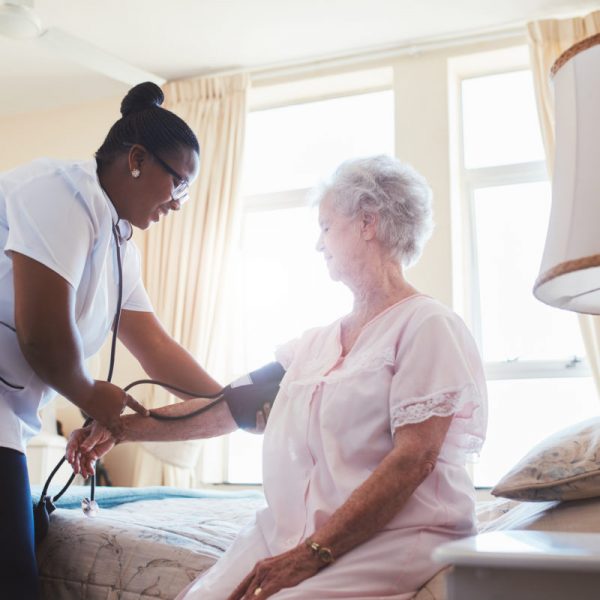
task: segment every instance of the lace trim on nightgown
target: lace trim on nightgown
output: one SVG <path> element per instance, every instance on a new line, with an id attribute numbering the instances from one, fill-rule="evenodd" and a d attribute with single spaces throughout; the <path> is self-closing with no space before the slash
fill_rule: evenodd
<path id="1" fill-rule="evenodd" d="M 469 462 L 478 462 L 480 453 L 483 445 L 484 440 L 481 438 L 471 434 L 467 434 L 466 440 L 462 446 Z"/>
<path id="2" fill-rule="evenodd" d="M 441 391 L 432 396 L 425 398 L 416 398 L 408 403 L 394 409 L 392 413 L 392 421 L 393 429 L 408 424 L 420 423 L 434 416 L 449 416 L 456 413 L 461 407 L 463 398 L 467 400 L 476 390 L 474 385 L 470 384 L 458 390 L 454 389 Z M 483 442 L 482 438 L 467 431 L 460 432 L 462 439 L 460 446 L 467 454 L 477 454 L 480 450 Z M 474 410 L 480 410 L 477 405 Z"/>
<path id="3" fill-rule="evenodd" d="M 455 413 L 458 407 L 458 402 L 464 390 L 454 390 L 439 393 L 434 396 L 424 399 L 419 399 L 413 403 L 396 408 L 394 412 L 395 421 L 397 426 L 422 422 L 434 416 L 448 416 Z"/>

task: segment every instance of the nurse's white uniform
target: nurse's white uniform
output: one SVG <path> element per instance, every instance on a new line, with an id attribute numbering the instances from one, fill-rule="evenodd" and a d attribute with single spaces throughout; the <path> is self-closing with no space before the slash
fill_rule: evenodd
<path id="1" fill-rule="evenodd" d="M 55 392 L 38 378 L 21 353 L 14 329 L 14 294 L 11 252 L 17 252 L 36 260 L 60 275 L 76 290 L 75 320 L 82 340 L 84 357 L 90 357 L 100 349 L 110 330 L 116 311 L 118 292 L 118 276 L 115 244 L 112 233 L 112 224 L 118 221 L 116 211 L 97 180 L 96 161 L 74 162 L 41 159 L 0 175 L 0 307 L 0 446 L 24 452 L 27 441 L 41 430 L 38 410 L 51 399 Z M 152 312 L 152 307 L 140 278 L 139 252 L 131 240 L 121 244 L 123 271 L 123 309 Z"/>
<path id="2" fill-rule="evenodd" d="M 448 309 L 427 296 L 415 295 L 392 306 L 365 325 L 350 352 L 343 357 L 340 339 L 340 322 L 308 332 L 298 341 L 282 348 L 277 357 L 287 370 L 266 427 L 263 452 L 264 489 L 269 506 L 257 514 L 256 522 L 241 533 L 221 560 L 179 596 L 179 600 L 225 600 L 259 560 L 294 548 L 321 527 L 359 485 L 367 479 L 393 447 L 393 433 L 403 425 L 425 421 L 431 417 L 454 415 L 434 471 L 424 480 L 397 515 L 382 530 L 314 576 L 271 597 L 278 600 L 365 599 L 407 600 L 440 568 L 431 561 L 431 551 L 442 542 L 474 533 L 474 489 L 465 467 L 465 456 L 479 449 L 485 436 L 487 413 L 485 377 L 477 348 L 462 320 Z"/>

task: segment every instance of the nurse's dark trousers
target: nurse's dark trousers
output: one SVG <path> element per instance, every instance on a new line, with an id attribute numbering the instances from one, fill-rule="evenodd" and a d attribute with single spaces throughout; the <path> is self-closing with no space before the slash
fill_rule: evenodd
<path id="1" fill-rule="evenodd" d="M 0 447 L 0 597 L 12 600 L 39 600 L 37 567 L 35 553 L 32 505 L 26 459 L 24 454 L 12 449 Z"/>

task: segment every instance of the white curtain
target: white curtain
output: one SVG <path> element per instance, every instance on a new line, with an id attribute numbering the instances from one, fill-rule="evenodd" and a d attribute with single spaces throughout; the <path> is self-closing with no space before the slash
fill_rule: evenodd
<path id="1" fill-rule="evenodd" d="M 224 361 L 228 275 L 233 247 L 237 239 L 241 209 L 239 189 L 249 82 L 249 77 L 243 74 L 227 77 L 213 77 L 174 82 L 165 85 L 165 106 L 185 120 L 196 134 L 200 143 L 200 175 L 191 189 L 190 199 L 181 214 L 173 216 L 145 234 L 141 245 L 143 279 L 157 314 L 167 331 L 195 356 L 208 372 L 219 380 L 222 376 L 221 367 Z M 193 487 L 196 462 L 200 454 L 202 441 L 143 443 L 137 455 L 133 485 L 167 485 L 181 487 Z M 168 392 L 157 386 L 152 386 L 145 401 L 147 406 L 154 407 L 167 404 L 175 400 Z"/>

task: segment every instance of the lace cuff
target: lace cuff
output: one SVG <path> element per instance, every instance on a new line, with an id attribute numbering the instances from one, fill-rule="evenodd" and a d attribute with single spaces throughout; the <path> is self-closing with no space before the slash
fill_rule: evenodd
<path id="1" fill-rule="evenodd" d="M 439 392 L 432 396 L 425 398 L 416 398 L 392 409 L 391 418 L 392 430 L 404 425 L 419 423 L 424 421 L 434 416 L 449 416 L 457 412 L 459 406 L 459 402 L 465 390 L 462 389 Z"/>

